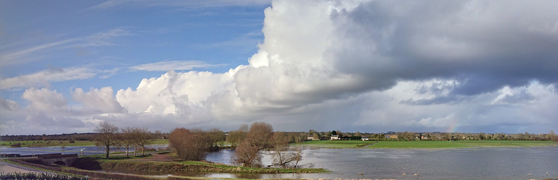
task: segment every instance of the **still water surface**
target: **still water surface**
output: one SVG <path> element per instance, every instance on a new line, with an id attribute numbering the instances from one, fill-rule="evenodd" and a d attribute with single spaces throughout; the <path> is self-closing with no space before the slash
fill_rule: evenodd
<path id="1" fill-rule="evenodd" d="M 315 179 L 322 178 L 333 179 L 337 178 L 350 179 L 469 179 L 538 179 L 558 177 L 558 147 L 521 147 L 511 148 L 473 148 L 451 149 L 332 149 L 304 149 L 302 164 L 314 164 L 314 168 L 324 168 L 333 172 L 330 173 L 306 174 L 240 174 L 218 173 L 172 173 L 176 175 L 234 178 L 263 178 L 267 179 L 284 178 L 292 178 L 296 179 L 307 178 Z M 231 164 L 231 155 L 235 152 L 231 150 L 223 150 L 225 151 L 209 153 L 206 160 L 218 163 Z M 270 153 L 265 153 L 263 160 L 264 164 L 271 164 Z M 168 175 L 168 173 L 149 173 L 153 175 Z M 413 174 L 420 173 L 418 177 Z M 548 171 L 549 176 L 545 176 Z"/>
<path id="2" fill-rule="evenodd" d="M 558 147 L 507 147 L 505 148 L 468 148 L 446 149 L 307 149 L 303 150 L 303 160 L 300 164 L 313 164 L 315 168 L 324 168 L 333 172 L 329 173 L 307 174 L 241 174 L 219 173 L 172 173 L 176 175 L 199 176 L 207 177 L 250 178 L 254 179 L 261 178 L 269 179 L 280 178 L 310 178 L 315 179 L 322 178 L 333 179 L 337 178 L 350 179 L 381 179 L 385 178 L 400 179 L 533 179 L 554 178 L 558 177 Z M 0 152 L 5 153 L 34 154 L 57 152 L 61 152 L 59 147 L 47 147 L 43 148 L 0 148 Z M 217 163 L 231 164 L 231 156 L 235 153 L 231 149 L 218 152 L 209 153 L 206 160 Z M 104 153 L 104 149 L 92 146 L 84 147 L 66 147 L 65 152 L 78 152 L 82 149 L 86 149 L 84 155 Z M 271 156 L 269 152 L 265 152 L 263 158 L 263 164 L 271 164 Z M 151 175 L 169 175 L 166 173 L 124 172 L 129 173 Z M 419 178 L 413 175 L 419 173 Z M 548 171 L 549 176 L 545 176 Z"/>
<path id="3" fill-rule="evenodd" d="M 54 153 L 73 154 L 81 154 L 83 148 L 83 155 L 105 154 L 105 147 L 89 146 L 68 146 L 64 148 L 60 146 L 51 146 L 49 147 L 20 147 L 16 148 L 8 147 L 0 147 L 0 153 L 13 154 L 29 155 L 40 154 Z M 168 145 L 151 145 L 145 147 L 152 148 L 166 147 Z M 125 148 L 111 148 L 110 150 L 111 152 L 118 151 L 125 151 Z M 133 153 L 134 148 L 128 149 Z"/>

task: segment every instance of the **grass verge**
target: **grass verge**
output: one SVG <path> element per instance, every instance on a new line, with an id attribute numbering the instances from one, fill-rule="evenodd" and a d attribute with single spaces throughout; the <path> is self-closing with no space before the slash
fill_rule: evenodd
<path id="1" fill-rule="evenodd" d="M 270 168 L 261 168 L 241 167 L 210 163 L 206 162 L 193 161 L 171 162 L 134 161 L 118 160 L 98 160 L 103 170 L 114 171 L 121 171 L 162 172 L 203 172 L 226 173 L 243 173 L 266 174 L 291 173 L 323 173 L 330 172 L 322 168 L 316 169 L 292 169 Z"/>

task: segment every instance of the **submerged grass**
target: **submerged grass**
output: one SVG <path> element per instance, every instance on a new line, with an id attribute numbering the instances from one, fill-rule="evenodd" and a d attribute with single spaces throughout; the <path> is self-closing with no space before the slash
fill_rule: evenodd
<path id="1" fill-rule="evenodd" d="M 326 141 L 307 141 L 302 143 L 296 144 L 292 144 L 295 145 L 308 146 L 312 147 L 327 148 L 360 148 L 374 143 L 374 141 L 370 141 L 350 140 L 343 140 L 333 141 L 330 140 Z"/>

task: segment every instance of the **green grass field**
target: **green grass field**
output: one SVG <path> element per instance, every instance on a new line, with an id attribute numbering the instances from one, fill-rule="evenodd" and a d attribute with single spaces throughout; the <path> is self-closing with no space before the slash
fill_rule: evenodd
<path id="1" fill-rule="evenodd" d="M 367 145 L 374 143 L 373 141 L 362 141 L 358 140 L 344 141 L 339 140 L 341 141 L 308 141 L 298 144 L 291 144 L 294 146 L 298 145 L 322 148 L 360 148 Z"/>
<path id="2" fill-rule="evenodd" d="M 367 148 L 461 148 L 484 147 L 528 147 L 551 146 L 558 146 L 558 143 L 554 142 L 546 141 L 454 141 L 450 142 L 446 141 L 382 141 Z"/>
<path id="3" fill-rule="evenodd" d="M 95 146 L 95 141 L 75 141 L 75 143 L 71 143 L 70 144 L 68 140 L 59 141 L 59 140 L 48 141 L 51 143 L 47 143 L 47 141 L 40 141 L 36 140 L 38 141 L 0 141 L 0 146 L 5 146 L 10 147 L 11 144 L 17 143 L 21 143 L 21 147 L 37 147 L 58 146 Z M 169 143 L 167 139 L 156 139 L 150 144 L 167 144 Z"/>

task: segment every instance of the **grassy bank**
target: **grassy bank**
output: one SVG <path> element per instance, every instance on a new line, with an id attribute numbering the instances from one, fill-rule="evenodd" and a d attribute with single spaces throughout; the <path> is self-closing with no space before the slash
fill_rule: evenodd
<path id="1" fill-rule="evenodd" d="M 373 143 L 375 142 L 371 141 L 350 140 L 344 141 L 346 140 L 341 140 L 337 141 L 307 141 L 302 143 L 296 144 L 291 144 L 294 146 L 298 145 L 305 146 L 321 148 L 360 148 Z"/>
<path id="2" fill-rule="evenodd" d="M 369 148 L 460 148 L 483 147 L 531 147 L 554 146 L 558 146 L 558 143 L 554 142 L 546 141 L 450 141 L 452 142 L 444 141 L 381 141 L 378 143 L 368 147 Z"/>
<path id="3" fill-rule="evenodd" d="M 123 171 L 128 172 L 132 171 L 139 172 L 204 172 L 227 173 L 245 173 L 266 174 L 289 173 L 323 173 L 330 172 L 322 168 L 316 169 L 313 168 L 301 169 L 264 168 L 256 168 L 232 166 L 223 164 L 200 161 L 182 161 L 178 160 L 176 154 L 172 153 L 164 153 L 162 154 L 157 154 L 135 157 L 131 155 L 128 159 L 124 156 L 112 156 L 107 159 L 101 155 L 97 155 L 85 156 L 89 159 L 94 161 L 84 161 L 83 164 L 88 164 L 99 167 L 103 170 L 112 171 Z"/>
<path id="4" fill-rule="evenodd" d="M 39 147 L 58 146 L 95 146 L 95 141 L 74 141 L 74 143 L 70 143 L 69 140 L 62 140 L 42 141 L 36 140 L 38 141 L 0 141 L 0 146 L 10 147 L 10 146 L 14 144 L 19 143 L 21 144 L 20 147 Z M 152 145 L 161 144 L 167 144 L 169 143 L 167 139 L 157 139 L 152 142 Z"/>
<path id="5" fill-rule="evenodd" d="M 269 168 L 259 168 L 241 167 L 210 163 L 206 162 L 194 161 L 170 162 L 135 161 L 117 160 L 100 160 L 100 165 L 103 170 L 114 171 L 124 171 L 128 172 L 132 171 L 141 172 L 204 172 L 227 173 L 247 173 L 266 174 L 289 173 L 320 173 L 329 172 L 324 169 L 291 169 Z"/>

